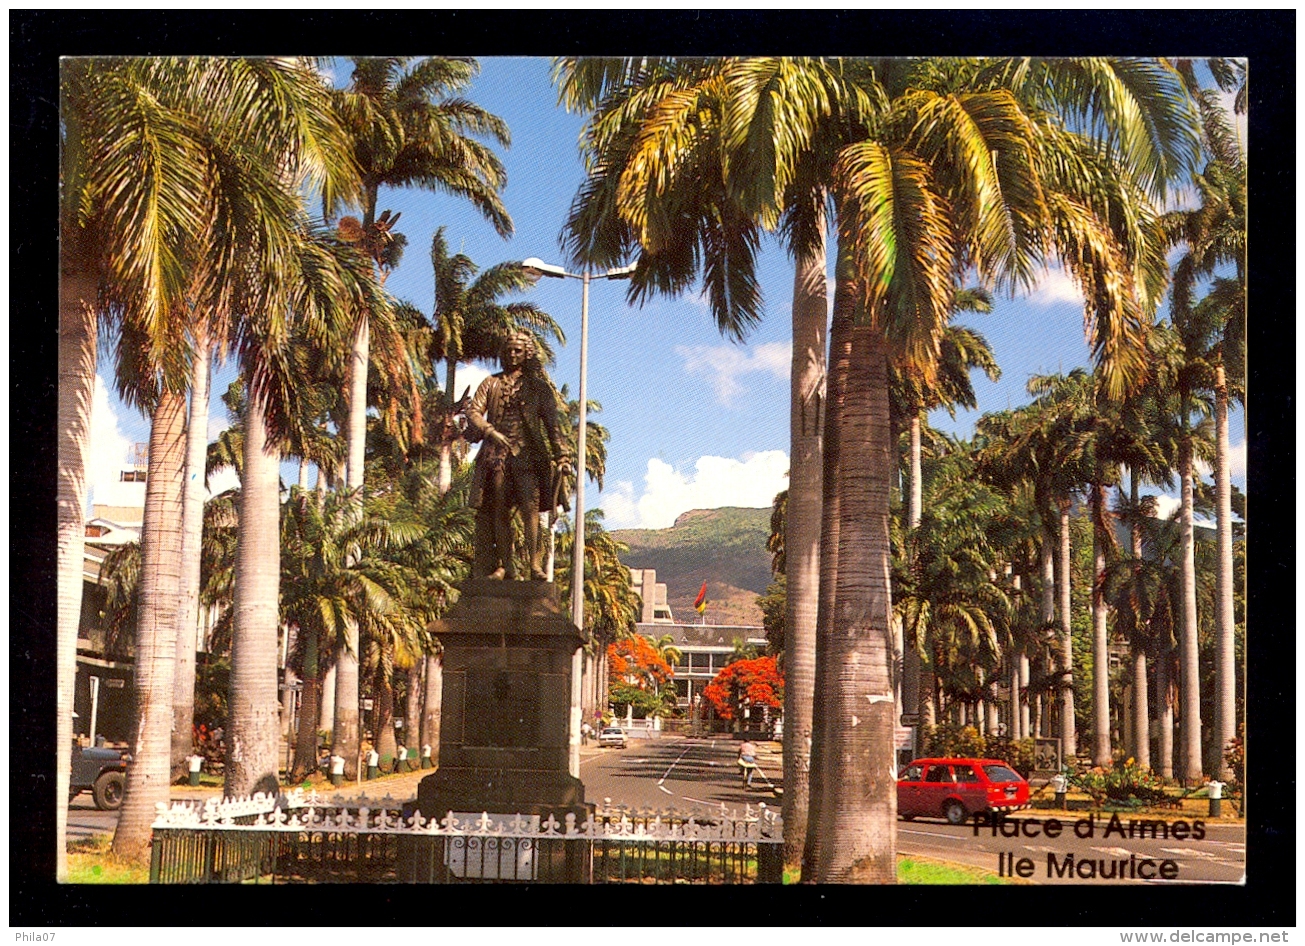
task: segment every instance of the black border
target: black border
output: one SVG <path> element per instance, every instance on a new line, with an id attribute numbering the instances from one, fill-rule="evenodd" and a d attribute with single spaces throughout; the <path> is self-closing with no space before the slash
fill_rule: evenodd
<path id="1" fill-rule="evenodd" d="M 1295 12 L 1290 10 L 1092 11 L 552 11 L 338 12 L 284 11 L 10 11 L 11 38 L 10 597 L 10 922 L 28 926 L 237 924 L 324 926 L 487 923 L 491 925 L 610 924 L 737 925 L 741 911 L 751 926 L 878 925 L 1137 925 L 1141 926 L 1295 925 L 1295 791 L 1283 763 L 1294 758 L 1294 493 L 1289 487 L 1295 454 L 1294 385 Z M 1248 609 L 1258 625 L 1250 651 L 1248 881 L 1244 887 L 956 888 L 833 888 L 622 889 L 616 912 L 598 908 L 598 898 L 538 888 L 439 891 L 373 887 L 346 899 L 330 888 L 195 890 L 56 886 L 53 877 L 54 557 L 57 229 L 57 59 L 59 55 L 156 54 L 420 53 L 431 50 L 476 56 L 659 53 L 700 54 L 956 55 L 1013 53 L 1249 56 L 1251 61 L 1251 301 L 1248 495 L 1255 510 Z"/>

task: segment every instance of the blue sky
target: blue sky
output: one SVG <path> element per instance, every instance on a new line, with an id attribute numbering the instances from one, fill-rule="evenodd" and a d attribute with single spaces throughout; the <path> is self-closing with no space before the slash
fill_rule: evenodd
<path id="1" fill-rule="evenodd" d="M 766 242 L 759 264 L 766 316 L 742 346 L 720 337 L 695 289 L 676 299 L 657 299 L 639 308 L 625 305 L 625 284 L 596 282 L 591 285 L 588 389 L 604 410 L 594 418 L 611 431 L 605 490 L 585 492 L 589 504 L 604 508 L 607 527 L 667 527 L 686 509 L 720 506 L 765 506 L 785 484 L 788 444 L 788 370 L 792 264 L 776 241 Z M 515 234 L 505 241 L 468 205 L 451 197 L 415 191 L 382 191 L 378 208 L 403 212 L 399 228 L 409 238 L 403 261 L 387 280 L 387 290 L 429 312 L 434 307 L 429 247 L 434 229 L 444 225 L 450 251 L 467 253 L 481 268 L 534 256 L 562 264 L 559 234 L 584 172 L 577 144 L 583 119 L 557 106 L 549 59 L 487 58 L 467 97 L 507 121 L 513 144 L 502 155 L 509 179 L 503 198 L 515 224 Z M 958 413 L 955 422 L 939 411 L 929 421 L 938 428 L 967 435 L 982 412 L 1026 404 L 1025 382 L 1030 374 L 1063 371 L 1088 364 L 1081 303 L 1069 279 L 1053 270 L 1033 293 L 1018 299 L 998 298 L 993 314 L 962 319 L 988 337 L 1004 374 L 998 383 L 975 374 L 979 411 Z M 130 443 L 148 441 L 148 422 L 116 398 L 101 381 L 95 404 L 90 478 L 96 502 L 112 502 L 126 487 L 113 483 Z M 568 384 L 574 398 L 578 382 L 581 288 L 579 281 L 544 279 L 525 295 L 560 322 L 568 337 L 551 372 L 557 385 Z M 1245 489 L 1245 441 L 1241 410 L 1230 419 L 1235 484 Z M 229 367 L 216 377 L 209 435 L 225 426 L 224 409 L 216 397 L 234 375 Z M 459 388 L 483 375 L 460 369 Z M 348 64 L 338 63 L 338 82 L 347 81 Z M 111 378 L 111 368 L 102 356 L 101 378 Z M 287 465 L 283 475 L 290 482 L 296 473 Z"/>

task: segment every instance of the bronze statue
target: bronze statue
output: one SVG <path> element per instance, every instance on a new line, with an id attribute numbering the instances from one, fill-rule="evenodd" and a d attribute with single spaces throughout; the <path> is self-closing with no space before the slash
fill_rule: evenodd
<path id="1" fill-rule="evenodd" d="M 561 437 L 555 393 L 537 364 L 534 339 L 528 332 L 509 335 L 500 358 L 502 371 L 482 381 L 466 411 L 469 427 L 481 435 L 482 445 L 476 458 L 469 505 L 477 509 L 474 576 L 508 580 L 517 576 L 512 559 L 512 512 L 520 511 L 524 530 L 529 578 L 545 581 L 539 538 L 539 512 L 552 512 L 556 504 L 554 485 L 557 477 L 571 472 L 571 462 Z"/>

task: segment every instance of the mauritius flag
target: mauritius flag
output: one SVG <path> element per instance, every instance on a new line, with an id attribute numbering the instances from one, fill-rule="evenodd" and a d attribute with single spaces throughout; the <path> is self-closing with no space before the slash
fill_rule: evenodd
<path id="1" fill-rule="evenodd" d="M 706 603 L 707 582 L 705 580 L 694 602 L 693 608 L 700 614 L 705 613 Z"/>

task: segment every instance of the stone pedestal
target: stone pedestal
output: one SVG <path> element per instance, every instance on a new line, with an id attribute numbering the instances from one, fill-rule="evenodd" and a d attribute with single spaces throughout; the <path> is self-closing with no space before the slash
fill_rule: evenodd
<path id="1" fill-rule="evenodd" d="M 466 581 L 457 604 L 430 628 L 443 642 L 443 690 L 438 769 L 419 784 L 417 806 L 424 818 L 443 818 L 448 812 L 551 815 L 562 823 L 569 812 L 582 821 L 589 815 L 582 782 L 568 773 L 571 675 L 572 654 L 584 643 L 584 636 L 563 611 L 553 583 L 482 580 Z"/>

